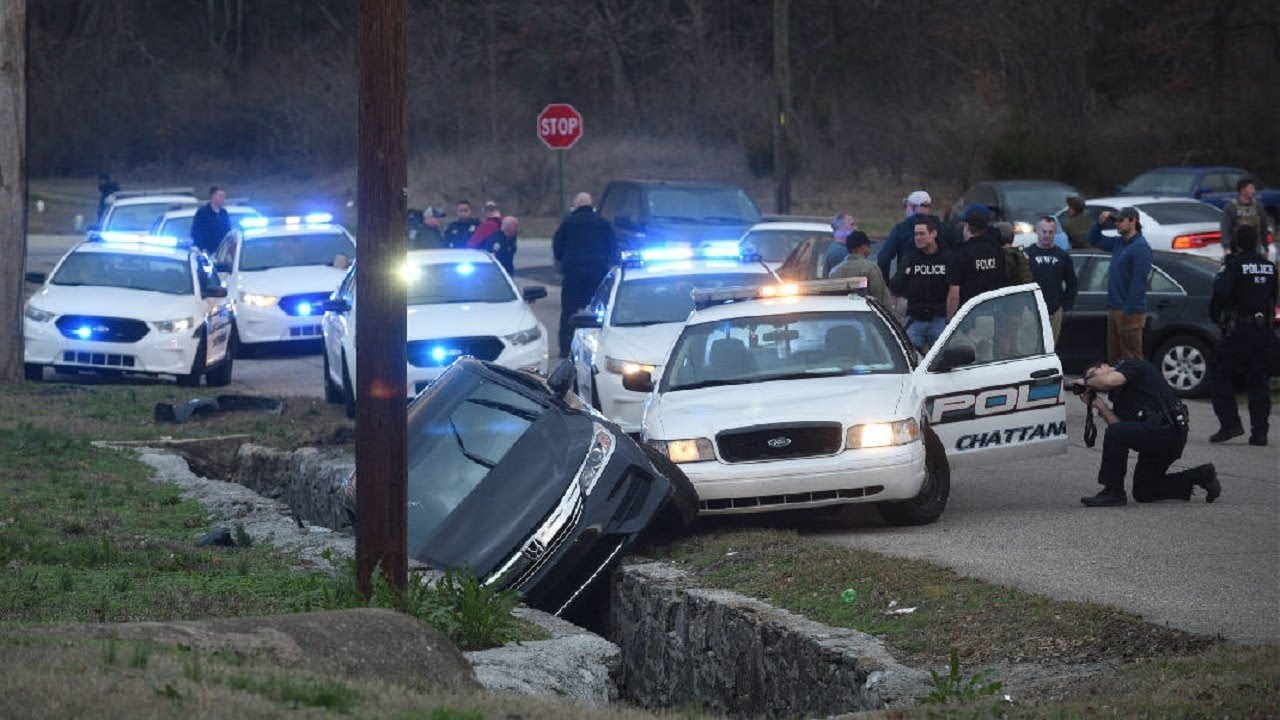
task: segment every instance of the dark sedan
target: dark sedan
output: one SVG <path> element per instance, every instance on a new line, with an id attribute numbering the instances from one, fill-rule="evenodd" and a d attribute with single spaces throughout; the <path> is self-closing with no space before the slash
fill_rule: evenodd
<path id="1" fill-rule="evenodd" d="M 794 282 L 823 279 L 827 277 L 824 261 L 827 251 L 835 240 L 829 235 L 809 237 L 793 248 L 776 272 L 782 280 Z M 882 240 L 872 240 L 870 257 L 874 260 L 882 243 Z"/>
<path id="2" fill-rule="evenodd" d="M 1081 194 L 1073 186 L 1050 180 L 992 180 L 977 183 L 968 189 L 952 208 L 950 216 L 953 220 L 958 218 L 965 208 L 974 203 L 985 205 L 994 213 L 997 219 L 1015 224 L 1015 232 L 1024 234 L 1034 232 L 1033 225 L 1040 216 L 1053 213 L 1065 205 L 1067 197 Z"/>
<path id="3" fill-rule="evenodd" d="M 470 567 L 488 584 L 520 591 L 527 605 L 561 615 L 641 537 L 682 531 L 697 514 L 696 492 L 684 474 L 664 458 L 636 444 L 615 425 L 584 406 L 567 390 L 573 378 L 572 366 L 562 363 L 548 379 L 465 357 L 455 362 L 410 404 L 408 420 L 408 545 L 411 558 L 437 568 Z"/>

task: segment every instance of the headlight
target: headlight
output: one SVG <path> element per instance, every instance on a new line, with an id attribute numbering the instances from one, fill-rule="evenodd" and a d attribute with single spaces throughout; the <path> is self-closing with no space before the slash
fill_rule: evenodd
<path id="1" fill-rule="evenodd" d="M 919 439 L 919 428 L 916 419 L 909 419 L 890 423 L 875 423 L 856 425 L 849 428 L 846 440 L 847 449 L 872 448 L 906 444 Z"/>
<path id="2" fill-rule="evenodd" d="M 56 313 L 47 312 L 27 303 L 24 310 L 24 316 L 36 323 L 45 323 L 50 321 L 57 317 Z"/>
<path id="3" fill-rule="evenodd" d="M 652 374 L 657 366 L 626 360 L 622 360 L 610 357 L 606 357 L 606 371 L 613 374 L 626 375 L 644 371 Z"/>
<path id="4" fill-rule="evenodd" d="M 657 450 L 665 455 L 675 464 L 715 460 L 714 450 L 711 441 L 705 438 L 695 438 L 693 439 L 669 440 L 650 440 L 649 444 Z"/>
<path id="5" fill-rule="evenodd" d="M 504 335 L 505 340 L 514 346 L 522 346 L 533 342 L 541 338 L 541 329 L 536 325 L 532 327 L 509 335 Z"/>
<path id="6" fill-rule="evenodd" d="M 584 495 L 590 493 L 610 460 L 616 444 L 614 434 L 602 425 L 598 423 L 593 423 L 593 441 L 587 453 L 577 474 L 576 481 Z"/>
<path id="7" fill-rule="evenodd" d="M 1031 223 L 1021 221 L 1013 223 L 1014 232 L 1017 234 L 1029 234 L 1035 231 Z"/>
<path id="8" fill-rule="evenodd" d="M 278 302 L 278 297 L 269 295 L 265 295 L 250 293 L 244 293 L 240 296 L 242 301 L 250 305 L 258 307 L 269 307 L 274 305 Z"/>
<path id="9" fill-rule="evenodd" d="M 159 333 L 171 333 L 184 332 L 190 330 L 194 327 L 196 322 L 194 318 L 187 317 L 168 321 L 152 322 L 151 324 Z"/>

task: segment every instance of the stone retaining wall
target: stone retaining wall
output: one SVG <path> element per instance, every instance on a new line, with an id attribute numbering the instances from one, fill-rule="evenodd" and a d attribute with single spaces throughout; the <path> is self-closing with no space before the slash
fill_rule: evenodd
<path id="1" fill-rule="evenodd" d="M 246 486 L 264 496 L 284 501 L 296 520 L 337 530 L 348 530 L 350 526 L 341 506 L 341 489 L 346 479 L 355 469 L 355 455 L 345 450 L 329 448 L 303 448 L 290 452 L 244 443 L 236 450 L 232 472 L 226 479 Z"/>
<path id="2" fill-rule="evenodd" d="M 829 627 L 733 592 L 683 588 L 683 572 L 667 564 L 647 562 L 619 567 L 612 580 L 611 638 L 622 650 L 621 696 L 646 708 L 684 707 L 693 704 L 709 712 L 751 717 L 790 718 L 799 715 L 841 713 L 912 704 L 915 697 L 927 693 L 930 684 L 927 672 L 900 665 L 877 639 L 856 631 Z"/>

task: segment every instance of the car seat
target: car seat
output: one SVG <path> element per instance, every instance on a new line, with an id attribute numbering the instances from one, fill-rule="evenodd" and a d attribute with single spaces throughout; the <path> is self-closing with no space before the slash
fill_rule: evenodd
<path id="1" fill-rule="evenodd" d="M 847 358 L 851 361 L 858 359 L 861 336 L 858 328 L 852 325 L 838 325 L 827 329 L 825 336 L 825 344 L 827 352 L 830 358 Z"/>
<path id="2" fill-rule="evenodd" d="M 707 379 L 716 380 L 741 377 L 748 374 L 751 370 L 752 362 L 745 344 L 742 340 L 734 338 L 722 338 L 714 340 L 709 351 L 707 374 Z"/>

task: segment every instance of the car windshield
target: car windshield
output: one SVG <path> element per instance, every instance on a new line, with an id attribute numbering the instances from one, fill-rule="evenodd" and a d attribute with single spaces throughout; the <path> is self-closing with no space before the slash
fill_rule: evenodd
<path id="1" fill-rule="evenodd" d="M 766 272 L 740 273 L 672 275 L 657 277 L 626 277 L 619 287 L 612 312 L 611 321 L 612 326 L 638 326 L 665 323 L 684 322 L 694 308 L 691 292 L 696 288 L 715 288 L 741 286 L 754 286 L 773 282 L 772 276 Z"/>
<path id="2" fill-rule="evenodd" d="M 1159 225 L 1172 225 L 1192 223 L 1211 223 L 1218 224 L 1221 220 L 1221 211 L 1217 208 L 1206 203 L 1195 201 L 1181 202 L 1151 203 L 1137 205 L 1136 208 L 1152 218 Z"/>
<path id="3" fill-rule="evenodd" d="M 102 230 L 125 232 L 149 232 L 157 219 L 165 213 L 184 206 L 184 204 L 169 202 L 161 203 L 144 203 L 113 206 L 106 220 Z M 181 237 L 189 237 L 189 225 L 188 234 Z M 174 234 L 166 232 L 167 236 Z"/>
<path id="4" fill-rule="evenodd" d="M 907 369 L 906 359 L 893 340 L 890 329 L 871 312 L 820 312 L 737 318 L 720 322 L 709 322 L 686 327 L 674 346 L 663 380 L 663 391 L 689 390 L 703 387 L 837 376 L 904 373 Z"/>
<path id="5" fill-rule="evenodd" d="M 1061 185 L 1059 186 L 1045 186 L 1011 187 L 1005 189 L 1003 213 L 1008 218 L 1042 215 L 1056 211 L 1065 204 L 1067 197 L 1080 193 L 1070 186 Z"/>
<path id="6" fill-rule="evenodd" d="M 805 230 L 767 229 L 750 231 L 743 239 L 742 244 L 744 248 L 748 246 L 761 256 L 762 260 L 766 262 L 783 262 L 790 252 L 808 238 L 823 235 L 828 231 Z"/>
<path id="7" fill-rule="evenodd" d="M 350 259 L 355 258 L 355 245 L 345 234 L 333 233 L 295 234 L 246 238 L 242 245 L 239 271 L 260 271 L 274 268 L 317 265 L 333 265 L 336 257 L 341 254 Z"/>
<path id="8" fill-rule="evenodd" d="M 1197 175 L 1196 171 L 1161 171 L 1145 173 L 1136 177 L 1124 187 L 1124 192 L 1135 195 L 1146 194 L 1163 194 L 1167 193 L 1182 194 L 1189 194 L 1196 185 Z"/>
<path id="9" fill-rule="evenodd" d="M 193 294 L 192 278 L 188 261 L 165 257 L 152 257 L 140 254 L 78 252 L 68 256 L 50 280 L 51 284 L 65 286 L 83 286 L 114 287 L 181 295 Z"/>
<path id="10" fill-rule="evenodd" d="M 195 215 L 185 215 L 171 218 L 166 220 L 162 218 L 158 220 L 152 234 L 186 239 L 191 237 L 191 229 Z M 257 214 L 251 211 L 238 211 L 233 208 L 227 207 L 232 227 L 237 228 L 239 220 Z"/>
<path id="11" fill-rule="evenodd" d="M 467 372 L 455 377 L 438 391 L 448 395 L 421 404 L 420 412 L 410 412 L 408 427 L 408 546 L 413 556 L 418 556 L 441 524 L 465 499 L 479 488 L 487 477 L 531 426 L 547 412 L 547 408 L 525 395 L 477 374 Z"/>
<path id="12" fill-rule="evenodd" d="M 753 201 L 739 188 L 687 187 L 657 187 L 649 189 L 647 196 L 649 219 L 656 220 L 737 224 L 753 224 L 759 221 L 760 213 Z"/>
<path id="13" fill-rule="evenodd" d="M 436 263 L 420 265 L 408 289 L 408 305 L 460 303 L 503 303 L 515 300 L 516 296 L 507 279 L 497 264 L 490 262 L 476 262 Z"/>

